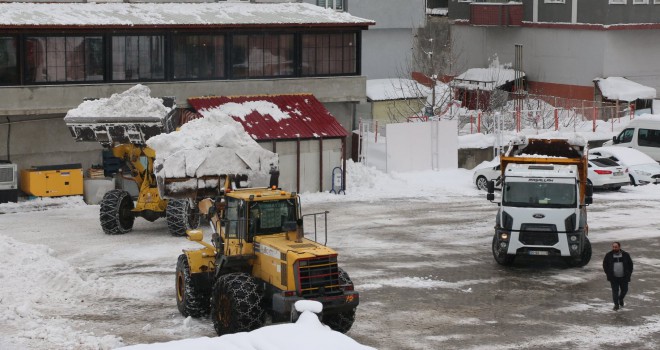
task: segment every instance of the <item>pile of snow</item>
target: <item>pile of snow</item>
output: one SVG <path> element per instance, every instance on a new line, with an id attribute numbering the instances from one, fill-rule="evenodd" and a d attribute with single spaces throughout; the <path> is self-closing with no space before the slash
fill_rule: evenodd
<path id="1" fill-rule="evenodd" d="M 520 78 L 524 77 L 525 73 L 521 71 L 516 71 L 508 65 L 500 64 L 498 58 L 494 57 L 491 61 L 488 68 L 472 68 L 456 77 L 454 86 L 469 89 L 492 90 L 516 79 L 516 72 Z"/>
<path id="2" fill-rule="evenodd" d="M 84 101 L 76 108 L 69 110 L 64 119 L 65 121 L 78 122 L 84 121 L 89 118 L 94 118 L 89 120 L 93 122 L 99 119 L 108 120 L 114 120 L 118 122 L 125 121 L 150 119 L 163 120 L 172 109 L 168 107 L 164 107 L 162 99 L 151 97 L 151 90 L 146 86 L 138 84 L 123 92 L 114 94 L 109 98 L 102 98 L 94 100 Z"/>
<path id="3" fill-rule="evenodd" d="M 322 304 L 316 301 L 302 300 L 295 303 L 296 310 L 302 313 L 296 323 L 288 324 L 281 324 L 263 327 L 253 331 L 226 335 L 215 338 L 203 338 L 179 340 L 166 343 L 144 344 L 125 347 L 121 350 L 177 350 L 181 349 L 212 350 L 220 349 L 225 350 L 256 350 L 303 349 L 312 348 L 316 350 L 374 350 L 374 348 L 362 345 L 342 333 L 337 332 L 322 324 L 316 314 L 322 311 Z"/>
<path id="4" fill-rule="evenodd" d="M 13 213 L 19 213 L 37 211 L 41 211 L 56 208 L 71 208 L 84 206 L 88 205 L 84 201 L 82 196 L 70 196 L 66 197 L 40 197 L 30 200 L 17 203 L 0 203 L 0 214 Z"/>
<path id="5" fill-rule="evenodd" d="M 622 77 L 610 77 L 608 78 L 599 78 L 595 79 L 604 97 L 610 100 L 617 100 L 631 102 L 640 99 L 654 99 L 656 96 L 656 89 L 642 85 Z"/>
<path id="6" fill-rule="evenodd" d="M 287 118 L 282 112 L 275 113 L 272 106 L 262 102 L 246 102 L 242 104 L 230 103 L 215 108 L 198 111 L 205 117 L 190 121 L 182 126 L 179 131 L 155 136 L 147 140 L 147 145 L 156 151 L 155 169 L 157 177 L 168 179 L 189 179 L 188 181 L 170 184 L 172 192 L 183 190 L 217 186 L 217 182 L 196 180 L 205 176 L 216 176 L 226 174 L 246 174 L 254 185 L 265 181 L 271 168 L 278 165 L 278 158 L 276 154 L 263 148 L 245 132 L 243 126 L 232 118 L 233 112 L 243 117 L 256 110 L 264 111 L 276 117 Z"/>
<path id="7" fill-rule="evenodd" d="M 45 339 L 52 343 L 60 344 L 65 348 L 92 348 L 107 349 L 123 345 L 120 338 L 113 336 L 104 336 L 98 337 L 90 333 L 75 331 L 69 324 L 70 320 L 59 318 L 57 312 L 64 307 L 73 308 L 82 308 L 85 304 L 95 302 L 91 295 L 101 295 L 107 286 L 99 285 L 104 282 L 91 277 L 83 278 L 73 266 L 55 256 L 55 251 L 47 246 L 21 243 L 12 238 L 0 235 L 0 266 L 6 267 L 0 273 L 0 309 L 0 322 L 6 330 L 12 330 L 13 337 L 0 341 L 0 348 L 23 348 L 17 343 L 29 343 L 33 340 L 38 343 Z M 54 305 L 58 305 L 56 310 L 49 309 Z M 13 204 L 17 209 L 22 206 Z"/>

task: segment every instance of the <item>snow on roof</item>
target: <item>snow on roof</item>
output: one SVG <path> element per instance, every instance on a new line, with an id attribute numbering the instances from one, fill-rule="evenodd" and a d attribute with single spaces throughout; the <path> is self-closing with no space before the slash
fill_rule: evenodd
<path id="1" fill-rule="evenodd" d="M 516 72 L 514 69 L 507 68 L 503 66 L 497 66 L 499 67 L 479 68 L 472 68 L 461 74 L 454 79 L 454 87 L 460 87 L 469 89 L 492 90 L 507 83 L 515 80 Z M 521 77 L 525 76 L 524 72 L 519 72 Z"/>
<path id="2" fill-rule="evenodd" d="M 121 26 L 162 25 L 166 26 L 187 25 L 200 25 L 231 26 L 256 24 L 260 25 L 295 24 L 346 24 L 366 26 L 376 24 L 373 21 L 353 16 L 346 12 L 340 12 L 305 3 L 254 4 L 250 3 L 231 3 L 221 2 L 219 3 L 0 3 L 0 26 Z"/>
<path id="3" fill-rule="evenodd" d="M 426 97 L 430 92 L 429 88 L 411 79 L 404 79 L 393 78 L 389 79 L 375 79 L 367 80 L 367 89 L 366 93 L 368 98 L 373 101 L 380 101 L 402 99 L 411 99 L 415 98 Z"/>
<path id="4" fill-rule="evenodd" d="M 133 119 L 145 120 L 146 119 L 153 119 L 157 121 L 163 120 L 172 109 L 163 105 L 163 100 L 159 98 L 150 97 L 151 90 L 146 86 L 139 84 L 121 93 L 115 93 L 109 98 L 103 98 L 92 100 L 84 101 L 77 107 L 68 111 L 64 119 L 65 122 L 80 122 L 104 120 L 129 121 Z"/>
<path id="5" fill-rule="evenodd" d="M 212 96 L 189 98 L 188 103 L 196 110 L 203 114 L 203 110 L 219 109 L 229 115 L 242 124 L 244 128 L 252 138 L 258 141 L 282 139 L 305 139 L 334 138 L 347 136 L 345 129 L 313 94 L 290 94 L 286 95 L 225 96 Z"/>
<path id="6" fill-rule="evenodd" d="M 610 100 L 617 100 L 629 102 L 634 101 L 637 99 L 654 99 L 657 93 L 656 89 L 642 85 L 622 77 L 610 77 L 608 78 L 600 78 L 594 79 L 602 93 L 604 97 Z"/>

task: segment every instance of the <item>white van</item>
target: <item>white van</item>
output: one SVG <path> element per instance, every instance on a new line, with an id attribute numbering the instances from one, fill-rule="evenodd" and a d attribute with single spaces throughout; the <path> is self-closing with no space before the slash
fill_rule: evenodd
<path id="1" fill-rule="evenodd" d="M 646 115 L 635 118 L 618 135 L 613 137 L 612 145 L 622 147 L 627 147 L 639 150 L 652 158 L 657 162 L 660 162 L 660 115 Z"/>

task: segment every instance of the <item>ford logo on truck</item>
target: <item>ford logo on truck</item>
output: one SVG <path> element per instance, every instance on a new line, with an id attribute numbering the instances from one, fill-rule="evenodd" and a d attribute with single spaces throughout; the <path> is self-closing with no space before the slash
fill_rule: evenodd
<path id="1" fill-rule="evenodd" d="M 540 213 L 536 213 L 538 214 L 533 214 L 533 217 L 537 219 L 541 219 L 545 217 L 545 215 Z"/>

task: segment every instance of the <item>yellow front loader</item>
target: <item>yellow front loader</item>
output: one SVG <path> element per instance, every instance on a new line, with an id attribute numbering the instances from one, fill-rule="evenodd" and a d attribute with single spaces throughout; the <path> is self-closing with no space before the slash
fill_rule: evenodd
<path id="1" fill-rule="evenodd" d="M 176 292 L 178 309 L 183 316 L 201 317 L 210 313 L 217 335 L 253 330 L 264 325 L 268 314 L 273 322 L 291 321 L 297 316 L 292 311 L 293 304 L 299 300 L 316 300 L 324 305 L 321 321 L 337 331 L 347 332 L 352 326 L 359 301 L 359 295 L 347 273 L 338 265 L 337 252 L 324 245 L 327 241 L 327 212 L 306 215 L 302 215 L 299 196 L 294 192 L 283 191 L 271 182 L 271 187 L 257 188 L 240 188 L 231 176 L 226 176 L 223 193 L 215 198 L 202 200 L 199 205 L 200 211 L 209 217 L 212 231 L 211 243 L 204 242 L 202 230 L 188 230 L 188 239 L 202 244 L 203 248 L 196 250 L 185 250 L 178 258 L 176 274 Z M 314 223 L 314 241 L 305 237 L 303 217 Z M 316 242 L 317 221 L 320 232 L 320 220 L 325 220 L 325 243 Z"/>
<path id="2" fill-rule="evenodd" d="M 99 118 L 94 116 L 74 117 L 66 116 L 65 122 L 75 140 L 82 142 L 98 142 L 106 149 L 111 150 L 112 154 L 123 162 L 119 176 L 135 181 L 140 192 L 135 201 L 127 191 L 120 189 L 109 190 L 100 202 L 100 221 L 104 233 L 113 235 L 126 233 L 132 230 L 135 218 L 140 217 L 152 222 L 161 217 L 166 217 L 169 231 L 174 236 L 184 236 L 187 229 L 198 227 L 199 217 L 195 198 L 185 199 L 164 199 L 159 193 L 154 170 L 155 151 L 145 145 L 147 140 L 157 134 L 175 131 L 177 111 L 175 107 L 165 118 L 151 117 Z"/>

